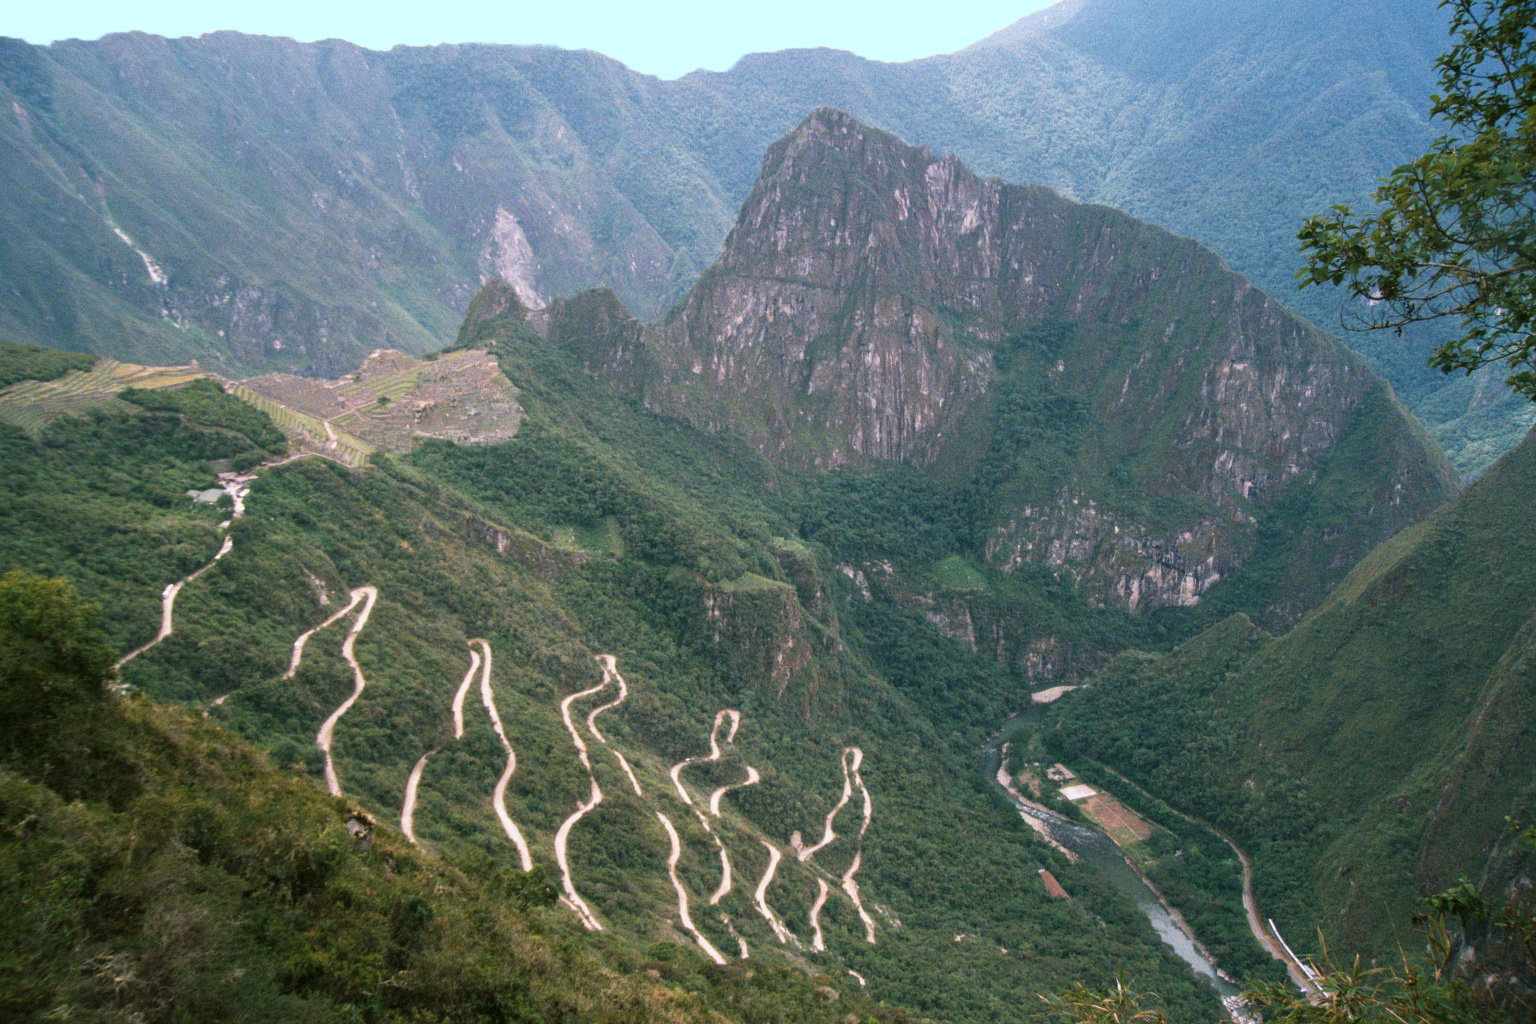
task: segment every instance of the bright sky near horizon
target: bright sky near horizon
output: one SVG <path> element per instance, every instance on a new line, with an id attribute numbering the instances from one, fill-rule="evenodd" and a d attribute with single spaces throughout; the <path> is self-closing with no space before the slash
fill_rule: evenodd
<path id="1" fill-rule="evenodd" d="M 263 0 L 259 3 L 223 4 L 197 0 L 155 0 L 130 4 L 117 0 L 56 0 L 47 3 L 13 4 L 0 21 L 0 33 L 42 44 L 69 38 L 94 39 L 111 32 L 138 30 L 166 36 L 192 36 L 223 29 L 312 40 L 339 37 L 372 49 L 453 42 L 541 44 L 598 50 L 642 72 L 673 79 L 697 68 L 725 70 L 744 54 L 796 47 L 830 46 L 882 61 L 904 61 L 963 48 L 1055 0 L 966 0 L 940 5 L 870 0 L 780 0 L 768 6 L 717 0 L 668 0 L 646 3 L 605 0 L 492 4 L 447 0 L 408 4 L 358 0 Z"/>

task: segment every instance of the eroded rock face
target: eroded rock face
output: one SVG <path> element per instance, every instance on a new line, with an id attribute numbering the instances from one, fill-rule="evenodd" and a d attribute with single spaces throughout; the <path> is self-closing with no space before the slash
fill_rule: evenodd
<path id="1" fill-rule="evenodd" d="M 961 280 L 986 275 L 996 192 L 951 159 L 939 162 L 837 112 L 819 111 L 766 154 L 763 175 L 743 208 L 721 259 L 690 293 L 679 316 L 662 327 L 654 352 L 658 374 L 646 397 L 653 406 L 708 427 L 737 429 L 782 463 L 799 468 L 834 468 L 883 460 L 931 460 L 944 428 L 985 390 L 996 329 L 958 330 L 942 310 L 976 291 Z"/>
<path id="2" fill-rule="evenodd" d="M 1078 584 L 1103 601 L 1135 611 L 1165 606 L 1190 607 L 1240 559 L 1241 548 L 1227 534 L 1245 535 L 1241 518 L 1234 524 L 1203 517 L 1177 533 L 1161 534 L 1132 517 L 1101 509 L 1094 500 L 1065 490 L 1051 507 L 1027 507 L 995 529 L 986 547 L 986 559 L 1006 571 L 1015 571 L 1028 561 L 1064 569 Z"/>
<path id="3" fill-rule="evenodd" d="M 844 698 L 841 681 L 849 671 L 845 663 L 846 649 L 837 637 L 835 618 L 821 624 L 800 602 L 796 586 L 751 577 L 743 584 L 705 587 L 701 595 L 705 636 L 731 677 L 765 691 L 776 700 L 793 706 L 805 717 L 838 709 Z"/>
<path id="4" fill-rule="evenodd" d="M 1346 431 L 1370 432 L 1392 461 L 1360 468 L 1361 493 L 1381 491 L 1372 474 L 1406 476 L 1417 500 L 1401 514 L 1381 518 L 1362 506 L 1357 526 L 1377 542 L 1455 493 L 1454 475 L 1397 405 L 1363 423 L 1356 410 L 1379 382 L 1334 339 L 1299 319 L 1230 270 L 1205 248 L 1109 209 L 1071 203 L 1047 189 L 978 178 L 953 156 L 939 157 L 823 108 L 771 148 L 722 255 L 672 317 L 644 339 L 646 371 L 632 370 L 634 341 L 616 348 L 609 379 L 643 393 L 647 406 L 712 431 L 737 431 L 784 467 L 799 470 L 870 468 L 894 461 L 947 466 L 951 476 L 973 471 L 1001 429 L 997 408 L 1020 395 L 1068 401 L 1080 413 L 1048 478 L 1024 448 L 1007 454 L 1016 476 L 1039 478 L 997 506 L 985 555 L 1006 570 L 1030 561 L 1062 568 L 1100 600 L 1137 611 L 1189 605 L 1252 556 L 1259 519 L 1293 486 L 1312 486 Z M 1047 354 L 1023 340 L 1053 324 L 1061 345 Z"/>

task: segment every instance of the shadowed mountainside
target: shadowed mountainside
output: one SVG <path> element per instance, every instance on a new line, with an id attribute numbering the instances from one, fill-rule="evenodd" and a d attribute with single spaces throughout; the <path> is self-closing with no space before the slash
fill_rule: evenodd
<path id="1" fill-rule="evenodd" d="M 1421 150 L 1433 132 L 1423 117 L 1445 28 L 1432 1 L 1308 4 L 1090 0 L 1057 6 L 958 53 L 892 66 L 825 49 L 751 55 L 730 70 L 662 82 L 592 53 L 532 47 L 466 45 L 370 52 L 336 40 L 312 44 L 226 33 L 176 41 L 135 34 L 35 48 L 11 39 L 0 45 L 0 181 L 10 198 L 0 216 L 0 330 L 12 339 L 101 352 L 139 363 L 200 361 L 232 370 L 342 373 L 375 347 L 425 352 L 450 335 L 475 288 L 492 273 L 507 278 L 530 305 L 602 284 L 647 319 L 680 296 L 715 255 L 756 173 L 757 154 L 818 105 L 830 104 L 910 140 L 953 152 L 981 173 L 1048 185 L 1080 200 L 1108 203 L 1208 244 L 1259 285 L 1331 328 L 1340 314 L 1325 293 L 1294 294 L 1295 230 L 1303 216 L 1335 201 L 1361 202 L 1377 176 Z M 1531 414 L 1489 380 L 1444 381 L 1422 366 L 1426 342 L 1355 336 L 1349 340 L 1435 430 L 1465 470 L 1476 470 L 1518 440 Z"/>

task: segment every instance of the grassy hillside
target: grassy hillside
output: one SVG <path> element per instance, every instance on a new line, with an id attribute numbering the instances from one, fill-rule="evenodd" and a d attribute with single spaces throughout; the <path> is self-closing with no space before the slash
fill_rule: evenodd
<path id="1" fill-rule="evenodd" d="M 78 956 L 137 955 L 163 939 L 159 923 L 222 902 L 214 918 L 264 923 L 279 963 L 247 975 L 269 998 L 367 1006 L 377 1020 L 406 1009 L 440 1020 L 457 992 L 516 992 L 522 955 L 468 981 L 431 957 L 474 966 L 508 929 L 543 936 L 576 963 L 529 997 L 548 1014 L 566 997 L 591 999 L 579 963 L 614 964 L 601 1005 L 643 1007 L 678 986 L 732 1018 L 803 1017 L 753 993 L 756 983 L 809 1000 L 867 979 L 865 994 L 911 1013 L 957 1021 L 1034 1018 L 1048 1012 L 1034 994 L 1123 971 L 1165 994 L 1178 1020 L 1206 1019 L 1216 1007 L 1131 906 L 1097 876 L 1036 842 L 977 775 L 975 755 L 988 729 L 1018 699 L 1019 683 L 986 657 L 960 652 L 879 585 L 865 598 L 819 545 L 801 540 L 780 502 L 796 485 L 741 446 L 662 419 L 617 396 L 525 330 L 486 334 L 528 416 L 511 441 L 475 447 L 436 442 L 356 471 L 314 456 L 259 470 L 241 517 L 185 497 L 254 445 L 271 423 L 197 410 L 123 410 L 53 420 L 33 435 L 9 427 L 3 565 L 71 579 L 104 609 L 102 626 L 117 652 L 154 638 L 164 586 L 180 579 L 172 633 L 121 668 L 135 692 L 190 708 L 189 720 L 135 703 L 151 751 L 189 744 L 186 773 L 148 783 L 142 803 L 86 804 L 92 831 L 67 839 L 89 860 L 153 811 L 163 828 L 115 878 L 139 887 L 180 848 L 207 849 L 218 872 L 138 897 L 130 924 L 102 939 L 107 904 L 70 904 L 87 941 Z M 603 680 L 596 654 L 612 654 L 630 695 L 599 721 L 606 743 L 586 739 L 604 802 L 570 830 L 570 877 L 605 929 L 584 934 L 571 911 L 502 908 L 497 886 L 516 886 L 518 857 L 491 804 L 506 756 L 472 686 L 457 739 L 451 705 L 481 637 L 495 654 L 489 684 L 517 759 L 504 802 L 546 878 L 561 885 L 553 840 L 592 784 L 560 716 L 560 701 Z M 291 843 L 348 844 L 344 817 L 361 811 L 373 823 L 376 853 L 342 867 L 345 888 L 314 891 L 291 912 L 330 922 L 351 899 L 358 917 L 295 939 L 219 853 L 249 829 L 248 803 L 292 821 Z M 284 679 L 296 636 L 331 617 L 363 585 L 380 595 L 354 645 L 367 687 L 337 724 L 331 752 L 344 800 L 322 799 L 317 729 L 355 686 L 344 643 L 352 617 L 313 635 L 296 673 Z M 742 713 L 740 730 L 717 764 L 695 764 L 681 774 L 696 802 L 755 767 L 761 783 L 726 794 L 708 832 L 675 794 L 668 767 L 708 752 L 711 723 L 723 707 Z M 874 817 L 861 840 L 858 793 L 835 821 L 839 839 L 804 863 L 790 852 L 793 831 L 815 843 L 844 783 L 839 760 L 846 746 L 859 746 Z M 40 943 L 31 1006 L 106 998 L 71 994 L 77 954 Z M 734 964 L 717 971 L 681 923 L 667 868 L 669 839 L 660 813 L 680 835 L 678 869 L 699 932 Z M 240 767 L 256 755 L 219 753 L 239 780 L 201 779 L 202 743 L 244 752 L 235 735 L 266 750 L 279 771 Z M 754 900 L 769 860 L 765 840 L 784 854 L 765 900 L 795 938 L 780 942 Z M 425 754 L 413 822 L 419 850 L 397 835 L 409 774 Z M 214 966 L 248 938 L 234 926 L 203 934 Z M 450 937 L 413 947 L 399 930 L 426 914 Z M 717 906 L 707 902 L 721 880 L 716 837 L 730 853 L 736 883 Z M 16 876 L 30 885 L 53 846 L 22 849 Z M 173 973 L 151 997 L 175 1002 L 203 981 Z M 876 942 L 840 884 L 858 854 L 857 882 Z M 831 885 L 820 919 L 826 951 L 811 946 L 818 879 Z M 392 982 L 436 973 L 416 1004 Z M 1038 879 L 1047 866 L 1074 897 L 1053 901 Z M 257 1000 L 248 988 L 207 986 L 210 999 Z M 182 803 L 231 805 L 209 825 Z M 845 995 L 836 1012 L 880 1016 Z M 574 704 L 577 724 L 611 695 Z M 19 787 L 63 784 L 19 770 Z M 637 796 L 613 753 L 623 754 L 642 793 Z M 551 963 L 532 938 L 531 962 Z M 40 808 L 57 798 L 26 788 Z M 753 958 L 738 964 L 737 934 Z"/>
<path id="2" fill-rule="evenodd" d="M 456 856 L 424 853 L 351 801 L 326 797 L 301 774 L 274 766 L 266 755 L 194 713 L 108 696 L 103 684 L 112 653 L 67 585 L 12 573 L 0 581 L 0 628 L 6 713 L 0 721 L 0 902 L 8 924 L 0 941 L 0 1007 L 9 1020 L 485 1021 L 666 1021 L 907 1020 L 908 1016 L 866 999 L 848 976 L 814 975 L 764 964 L 706 967 L 674 946 L 598 941 L 576 934 L 543 874 L 524 875 L 473 849 Z"/>
<path id="3" fill-rule="evenodd" d="M 95 357 L 85 354 L 64 352 L 44 347 L 6 342 L 0 342 L 0 389 L 23 380 L 45 382 L 55 380 L 71 370 L 85 371 L 90 369 L 96 361 Z"/>
<path id="4" fill-rule="evenodd" d="M 1317 926 L 1352 950 L 1389 951 L 1419 896 L 1441 890 L 1463 874 L 1480 880 L 1505 847 L 1504 816 L 1528 820 L 1534 807 L 1528 730 L 1531 694 L 1530 619 L 1536 608 L 1536 553 L 1528 526 L 1536 469 L 1536 438 L 1529 438 L 1456 501 L 1372 552 L 1315 612 L 1282 638 L 1267 637 L 1237 615 L 1161 659 L 1121 659 L 1091 689 L 1063 703 L 1058 742 L 1123 770 L 1166 800 L 1231 830 L 1256 858 L 1258 887 L 1294 942 L 1306 942 Z"/>

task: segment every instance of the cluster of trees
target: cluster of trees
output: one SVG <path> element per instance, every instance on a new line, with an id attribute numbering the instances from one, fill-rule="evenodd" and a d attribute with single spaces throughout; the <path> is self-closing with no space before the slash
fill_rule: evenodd
<path id="1" fill-rule="evenodd" d="M 50 381 L 58 379 L 70 370 L 88 370 L 95 364 L 97 357 L 87 354 L 67 352 L 37 346 L 0 341 L 0 388 L 24 380 Z"/>

